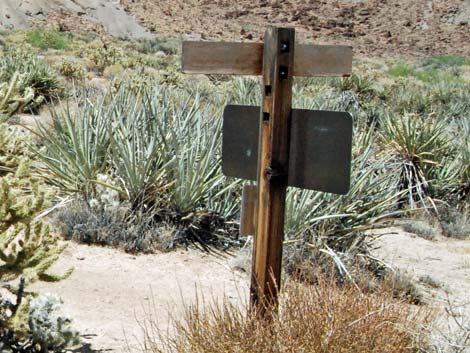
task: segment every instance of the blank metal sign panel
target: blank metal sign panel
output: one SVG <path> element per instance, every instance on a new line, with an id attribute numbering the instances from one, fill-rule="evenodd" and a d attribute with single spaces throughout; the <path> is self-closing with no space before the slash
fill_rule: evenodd
<path id="1" fill-rule="evenodd" d="M 352 119 L 349 113 L 339 112 L 293 109 L 292 113 L 289 176 L 288 185 L 296 187 L 340 194 L 348 193 L 350 182 L 351 151 L 352 139 Z M 258 143 L 259 139 L 260 108 L 253 106 L 229 105 L 224 110 L 223 133 L 222 170 L 225 175 L 244 179 L 257 180 Z"/>

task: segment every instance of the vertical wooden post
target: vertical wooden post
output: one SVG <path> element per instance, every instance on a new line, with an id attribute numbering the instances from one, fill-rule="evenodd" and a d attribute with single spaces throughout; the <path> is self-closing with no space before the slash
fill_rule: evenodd
<path id="1" fill-rule="evenodd" d="M 255 216 L 257 193 L 257 185 L 245 184 L 243 188 L 242 199 L 241 213 L 240 220 L 240 236 L 252 236 L 256 233 L 255 226 Z"/>
<path id="2" fill-rule="evenodd" d="M 277 297 L 281 279 L 282 251 L 284 228 L 285 201 L 288 178 L 290 135 L 290 127 L 292 96 L 292 81 L 294 65 L 295 30 L 291 28 L 277 28 L 271 27 L 266 32 L 264 44 L 263 69 L 263 99 L 261 113 L 261 121 L 258 169 L 258 196 L 256 233 L 253 254 L 253 264 L 251 284 L 251 305 L 263 314 L 267 308 L 277 309 L 278 301 Z"/>

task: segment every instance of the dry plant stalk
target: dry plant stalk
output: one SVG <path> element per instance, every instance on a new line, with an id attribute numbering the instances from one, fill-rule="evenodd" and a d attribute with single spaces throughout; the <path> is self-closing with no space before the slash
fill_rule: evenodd
<path id="1" fill-rule="evenodd" d="M 402 301 L 393 298 L 387 289 L 380 290 L 373 294 L 364 294 L 352 285 L 345 284 L 339 285 L 333 281 L 321 277 L 316 285 L 307 285 L 292 281 L 286 284 L 280 299 L 280 312 L 269 323 L 256 315 L 247 315 L 245 309 L 231 303 L 226 299 L 221 303 L 209 304 L 202 301 L 186 307 L 183 318 L 174 320 L 171 333 L 159 331 L 154 321 L 144 326 L 146 338 L 143 348 L 145 352 L 166 353 L 252 352 L 267 353 L 289 352 L 334 353 L 338 352 L 359 353 L 396 353 L 415 352 L 425 345 L 419 333 L 423 324 L 430 319 L 430 313 L 407 305 Z"/>

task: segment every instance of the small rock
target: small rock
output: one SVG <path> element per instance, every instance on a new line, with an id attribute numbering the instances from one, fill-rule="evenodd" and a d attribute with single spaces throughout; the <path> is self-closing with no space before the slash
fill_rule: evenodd
<path id="1" fill-rule="evenodd" d="M 168 55 L 164 52 L 162 51 L 158 51 L 154 54 L 155 56 L 155 57 L 159 58 L 163 58 L 167 56 Z"/>
<path id="2" fill-rule="evenodd" d="M 182 37 L 184 37 L 183 39 L 185 40 L 198 41 L 202 40 L 202 35 L 199 33 L 191 32 L 193 33 L 186 34 Z"/>

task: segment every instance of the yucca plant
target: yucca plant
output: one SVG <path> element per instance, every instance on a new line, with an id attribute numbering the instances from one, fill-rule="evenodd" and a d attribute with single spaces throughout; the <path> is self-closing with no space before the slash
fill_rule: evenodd
<path id="1" fill-rule="evenodd" d="M 109 135 L 111 139 L 110 158 L 113 169 L 113 173 L 119 177 L 124 191 L 134 210 L 151 207 L 155 205 L 159 196 L 158 192 L 164 181 L 163 145 L 158 125 L 168 110 L 164 103 L 157 99 L 159 106 L 152 110 L 153 98 L 160 96 L 160 89 L 157 88 L 150 92 L 140 90 L 133 92 L 123 86 L 113 99 L 112 108 L 112 123 L 109 127 Z"/>
<path id="2" fill-rule="evenodd" d="M 351 186 L 349 192 L 345 195 L 339 195 L 296 189 L 289 190 L 288 194 L 286 216 L 286 233 L 288 238 L 294 241 L 299 240 L 311 242 L 320 248 L 325 245 L 339 251 L 352 252 L 353 248 L 365 249 L 363 232 L 375 226 L 377 221 L 394 211 L 395 205 L 401 194 L 398 188 L 399 179 L 393 173 L 389 173 L 386 167 L 390 160 L 385 157 L 375 158 L 373 149 L 367 147 L 372 145 L 370 132 L 361 134 L 358 130 L 354 150 L 355 157 L 352 162 Z M 373 132 L 373 127 L 368 130 Z"/>
<path id="3" fill-rule="evenodd" d="M 406 200 L 401 200 L 412 207 L 416 207 L 418 203 L 424 206 L 428 205 L 428 198 L 431 194 L 431 188 L 434 181 L 433 175 L 437 169 L 442 168 L 443 159 L 452 154 L 453 150 L 447 130 L 447 123 L 443 120 L 437 120 L 432 115 L 424 117 L 413 114 L 406 114 L 400 117 L 392 115 L 384 115 L 380 121 L 380 127 L 379 138 L 385 154 L 391 154 L 394 158 L 393 164 L 400 169 L 400 189 L 406 190 Z"/>
<path id="4" fill-rule="evenodd" d="M 459 186 L 457 192 L 460 200 L 468 200 L 470 192 L 470 119 L 462 119 L 457 122 L 457 128 L 459 132 L 457 150 L 457 160 L 460 165 L 456 170 L 458 170 L 458 176 Z"/>
<path id="5" fill-rule="evenodd" d="M 259 105 L 260 100 L 260 96 L 261 82 L 257 79 L 241 77 L 237 77 L 230 81 L 229 82 L 229 90 L 228 99 L 231 104 L 250 105 Z"/>
<path id="6" fill-rule="evenodd" d="M 109 111 L 104 105 L 104 98 L 98 99 L 95 103 L 86 97 L 78 104 L 78 110 L 69 106 L 64 110 L 60 111 L 52 110 L 52 125 L 39 125 L 35 132 L 45 148 L 35 151 L 45 165 L 51 183 L 67 191 L 77 192 L 86 198 L 92 197 L 94 192 L 94 185 L 98 174 L 106 170 L 110 142 L 109 127 L 111 122 Z"/>
<path id="7" fill-rule="evenodd" d="M 175 182 L 170 189 L 172 201 L 179 211 L 185 213 L 198 206 L 202 206 L 212 190 L 223 183 L 224 177 L 220 171 L 220 156 L 219 152 L 221 140 L 221 120 L 208 116 L 204 116 L 204 112 L 194 110 L 195 114 L 179 115 L 174 121 L 165 141 L 176 157 L 168 167 L 168 177 Z"/>

